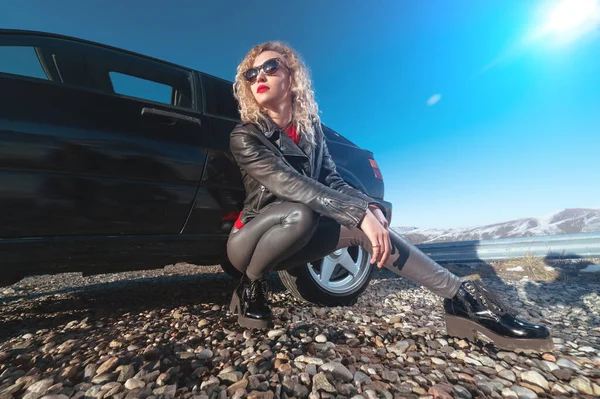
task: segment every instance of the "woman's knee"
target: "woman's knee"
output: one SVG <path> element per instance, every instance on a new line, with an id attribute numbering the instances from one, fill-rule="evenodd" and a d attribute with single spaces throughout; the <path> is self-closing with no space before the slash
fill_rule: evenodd
<path id="1" fill-rule="evenodd" d="M 241 252 L 242 252 L 240 247 L 235 245 L 235 241 L 230 237 L 227 242 L 226 247 L 227 256 L 231 264 L 239 271 L 244 272 L 247 266 L 249 260 L 245 258 Z"/>
<path id="2" fill-rule="evenodd" d="M 307 206 L 301 203 L 290 202 L 289 209 L 282 223 L 284 225 L 295 225 L 300 230 L 304 232 L 314 232 L 319 222 L 320 214 L 316 212 Z"/>

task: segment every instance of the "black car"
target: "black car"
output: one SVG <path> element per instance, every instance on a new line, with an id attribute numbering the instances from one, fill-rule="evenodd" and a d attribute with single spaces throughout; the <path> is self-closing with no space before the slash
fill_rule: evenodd
<path id="1" fill-rule="evenodd" d="M 206 265 L 221 264 L 226 272 L 236 274 L 227 260 L 226 242 L 233 223 L 241 209 L 245 195 L 239 168 L 229 151 L 229 134 L 240 120 L 231 82 L 191 69 L 120 49 L 65 36 L 30 31 L 0 30 L 0 254 L 0 285 L 11 284 L 28 275 L 80 271 L 85 275 L 131 270 L 158 268 L 178 262 Z M 280 274 L 284 283 L 296 296 L 312 302 L 332 305 L 352 303 L 368 283 L 371 268 L 368 252 L 358 246 L 334 252 L 322 260 Z M 360 148 L 331 129 L 324 127 L 330 150 L 341 175 L 348 183 L 384 204 L 391 223 L 391 203 L 383 201 L 384 183 L 371 152 Z M 334 269 L 327 281 L 320 280 L 324 268 Z"/>

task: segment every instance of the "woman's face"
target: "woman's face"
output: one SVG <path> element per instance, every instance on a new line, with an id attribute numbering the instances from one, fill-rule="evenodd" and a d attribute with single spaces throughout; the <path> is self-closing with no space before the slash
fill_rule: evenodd
<path id="1" fill-rule="evenodd" d="M 255 99 L 260 106 L 271 109 L 276 108 L 281 104 L 291 100 L 291 76 L 289 70 L 280 63 L 279 68 L 274 74 L 268 75 L 261 69 L 255 81 L 250 86 L 252 92 Z M 280 58 L 283 62 L 283 57 L 280 53 L 269 50 L 263 52 L 257 56 L 252 65 L 254 67 L 260 66 L 266 61 L 273 58 Z"/>

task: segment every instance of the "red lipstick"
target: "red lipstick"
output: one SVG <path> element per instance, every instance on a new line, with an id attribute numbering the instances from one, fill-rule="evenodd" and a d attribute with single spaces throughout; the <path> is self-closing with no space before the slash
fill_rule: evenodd
<path id="1" fill-rule="evenodd" d="M 270 89 L 268 86 L 264 85 L 259 85 L 257 89 L 257 93 L 261 93 Z"/>

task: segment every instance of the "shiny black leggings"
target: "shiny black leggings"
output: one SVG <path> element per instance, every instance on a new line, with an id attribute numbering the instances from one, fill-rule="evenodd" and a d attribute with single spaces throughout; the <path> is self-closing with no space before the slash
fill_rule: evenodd
<path id="1" fill-rule="evenodd" d="M 235 268 L 244 273 L 252 280 L 260 279 L 273 270 L 286 270 L 324 257 L 338 249 L 359 245 L 372 254 L 371 242 L 362 230 L 341 225 L 329 217 L 322 216 L 303 204 L 295 202 L 284 202 L 270 206 L 240 229 L 232 227 L 227 244 L 228 257 Z M 416 247 L 393 230 L 389 228 L 390 238 L 393 246 L 392 253 L 384 266 L 395 273 L 420 285 L 445 298 L 452 298 L 458 290 L 461 282 L 459 278 L 435 262 Z"/>

